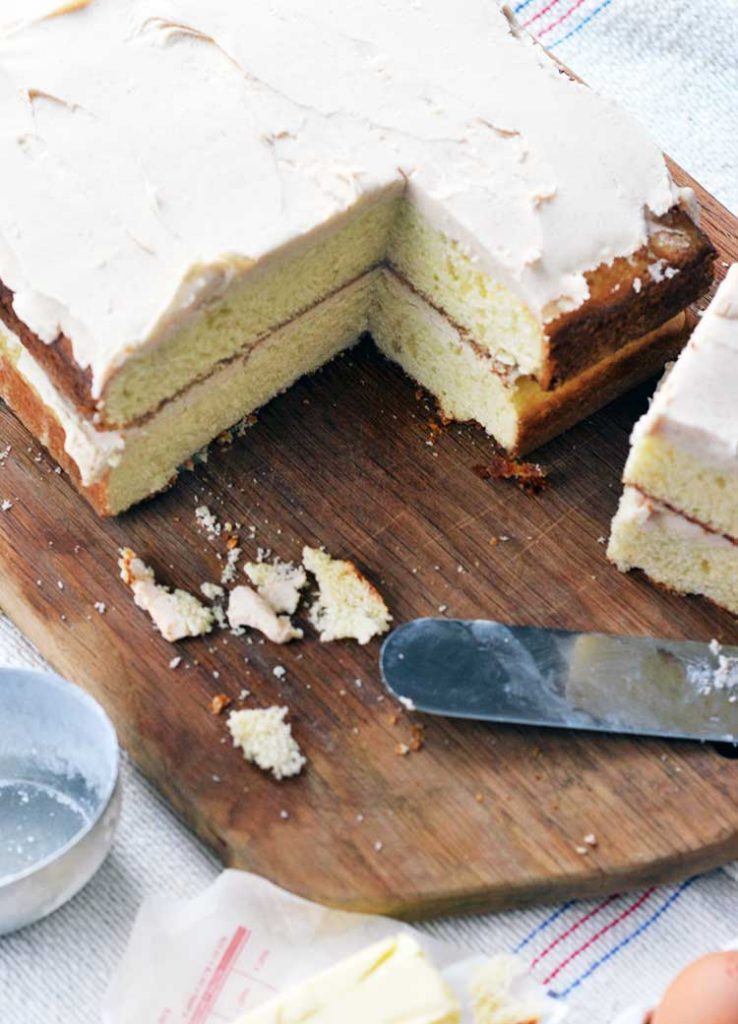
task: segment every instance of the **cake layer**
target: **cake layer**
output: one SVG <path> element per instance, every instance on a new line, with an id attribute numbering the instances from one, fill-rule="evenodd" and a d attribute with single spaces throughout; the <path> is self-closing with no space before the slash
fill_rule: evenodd
<path id="1" fill-rule="evenodd" d="M 477 421 L 507 452 L 524 455 L 603 406 L 618 395 L 658 372 L 666 360 L 678 352 L 684 340 L 685 317 L 677 316 L 657 331 L 631 342 L 554 391 L 544 391 L 534 378 L 505 374 L 490 355 L 392 271 L 383 270 L 377 273 L 377 294 L 370 310 L 370 330 L 379 349 L 433 394 L 448 419 Z"/>
<path id="2" fill-rule="evenodd" d="M 218 435 L 289 386 L 302 375 L 313 371 L 351 344 L 366 330 L 373 282 L 371 274 L 350 285 L 263 340 L 243 357 L 235 358 L 167 404 L 140 426 L 121 431 L 96 431 L 54 387 L 43 370 L 14 336 L 0 333 L 0 390 L 4 399 L 67 472 L 101 515 L 114 515 L 167 486 L 175 479 L 180 466 Z"/>
<path id="3" fill-rule="evenodd" d="M 248 351 L 253 345 L 340 288 L 378 265 L 384 255 L 397 201 L 390 192 L 364 200 L 360 205 L 287 250 L 271 254 L 254 267 L 224 260 L 219 277 L 211 266 L 208 287 L 211 293 L 207 301 L 201 292 L 197 309 L 184 320 L 180 329 L 174 326 L 158 344 L 140 348 L 112 378 L 106 393 L 104 412 L 97 413 L 90 389 L 90 373 L 80 374 L 72 360 L 68 341 L 46 346 L 15 316 L 11 293 L 0 284 L 0 316 L 44 368 L 58 390 L 67 396 L 82 414 L 109 430 L 135 425 L 169 399 L 212 372 L 220 364 Z"/>
<path id="4" fill-rule="evenodd" d="M 649 222 L 647 244 L 636 253 L 586 274 L 589 296 L 574 312 L 562 314 L 548 322 L 541 322 L 526 305 L 499 280 L 490 276 L 464 247 L 432 227 L 410 203 L 402 202 L 393 228 L 388 259 L 390 266 L 444 312 L 499 363 L 501 371 L 536 378 L 544 390 L 551 390 L 591 367 L 629 342 L 659 327 L 704 293 L 712 278 L 713 248 L 685 211 L 678 209 Z"/>
<path id="5" fill-rule="evenodd" d="M 696 450 L 673 443 L 672 438 L 657 433 L 643 435 L 631 450 L 625 472 L 625 482 L 669 504 L 714 530 L 732 536 L 738 536 L 738 460 L 721 464 L 707 459 Z M 710 399 L 703 394 L 704 405 L 709 405 Z M 738 388 L 738 376 L 734 387 Z"/>
<path id="6" fill-rule="evenodd" d="M 671 235 L 683 240 L 674 244 L 672 267 L 681 265 L 680 273 L 639 286 L 640 298 L 632 289 L 646 274 L 646 256 L 625 260 L 588 277 L 592 296 L 576 314 L 569 314 L 546 328 L 509 288 L 482 272 L 461 248 L 425 222 L 409 203 L 392 192 L 370 199 L 298 245 L 266 258 L 253 268 L 225 264 L 213 297 L 157 345 L 143 347 L 110 380 L 103 410 L 97 410 L 89 389 L 89 374 L 81 375 L 70 361 L 70 345 L 65 339 L 46 346 L 15 316 L 12 293 L 0 283 L 0 317 L 23 342 L 59 389 L 83 415 L 105 430 L 134 426 L 191 384 L 208 376 L 216 367 L 239 355 L 344 284 L 386 263 L 388 244 L 390 265 L 492 357 L 501 376 L 535 378 L 545 390 L 565 384 L 633 340 L 666 322 L 707 287 L 711 272 L 711 250 L 684 212 Z M 568 342 L 562 346 L 560 334 L 567 334 Z M 647 251 L 654 261 L 653 242 Z"/>
<path id="7" fill-rule="evenodd" d="M 625 481 L 721 533 L 738 538 L 738 265 L 734 265 L 729 271 L 684 351 L 656 393 L 649 410 L 634 429 L 632 448 L 625 469 Z"/>
<path id="8" fill-rule="evenodd" d="M 97 431 L 55 387 L 46 374 L 16 337 L 6 332 L 1 346 L 0 389 L 11 407 L 67 471 L 101 514 L 115 514 L 170 484 L 181 464 L 220 433 L 290 385 L 296 378 L 319 367 L 370 328 L 380 348 L 437 395 L 444 411 L 454 419 L 477 419 L 500 444 L 518 453 L 533 449 L 661 367 L 683 342 L 684 317 L 677 317 L 660 330 L 635 341 L 555 391 L 545 393 L 533 379 L 501 377 L 493 360 L 394 273 L 383 269 L 366 275 L 295 319 L 166 404 L 139 426 L 117 431 Z"/>
<path id="9" fill-rule="evenodd" d="M 687 304 L 709 276 L 711 247 L 680 208 L 684 197 L 671 181 L 660 152 L 627 116 L 566 75 L 490 0 L 426 0 L 410 5 L 362 0 L 316 7 L 312 0 L 170 1 L 165 14 L 150 0 L 131 6 L 108 0 L 59 8 L 54 0 L 30 18 L 25 0 L 7 0 L 0 15 L 4 43 L 0 63 L 0 264 L 4 317 L 69 400 L 101 426 L 130 426 L 257 340 L 390 255 L 387 237 L 399 193 L 441 242 L 433 274 L 454 276 L 442 253 L 452 247 L 464 267 L 479 270 L 476 300 L 463 279 L 434 291 L 415 278 L 412 255 L 393 255 L 410 280 L 445 307 L 484 304 L 485 290 L 514 297 L 518 310 L 511 325 L 498 310 L 470 309 L 476 340 L 516 372 L 537 375 L 545 388 L 574 376 Z"/>
<path id="10" fill-rule="evenodd" d="M 632 487 L 625 487 L 614 521 L 608 548 L 608 556 L 622 572 L 637 568 L 642 570 L 654 581 L 678 593 L 702 595 L 738 615 L 738 540 L 713 532 Z"/>

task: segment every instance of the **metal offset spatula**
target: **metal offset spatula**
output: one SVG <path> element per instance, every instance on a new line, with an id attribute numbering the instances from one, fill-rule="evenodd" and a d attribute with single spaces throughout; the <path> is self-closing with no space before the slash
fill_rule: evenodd
<path id="1" fill-rule="evenodd" d="M 714 641 L 710 644 L 570 632 L 562 630 L 512 626 L 489 621 L 419 619 L 396 628 L 385 641 L 381 654 L 381 672 L 387 688 L 405 704 L 431 714 L 512 724 L 738 743 L 738 647 L 721 647 Z"/>

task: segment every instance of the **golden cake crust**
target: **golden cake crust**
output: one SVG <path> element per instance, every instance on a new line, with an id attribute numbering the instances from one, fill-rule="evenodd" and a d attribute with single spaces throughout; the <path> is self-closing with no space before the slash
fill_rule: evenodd
<path id="1" fill-rule="evenodd" d="M 107 481 L 103 479 L 89 486 L 83 484 L 77 464 L 68 454 L 65 447 L 66 433 L 54 412 L 45 405 L 36 392 L 19 372 L 10 359 L 0 356 L 0 395 L 28 430 L 47 450 L 62 469 L 69 475 L 78 491 L 86 498 L 100 516 L 111 516 L 107 494 Z"/>
<path id="2" fill-rule="evenodd" d="M 679 313 L 665 324 L 611 352 L 593 366 L 589 367 L 554 391 L 550 391 L 541 405 L 527 414 L 522 421 L 517 445 L 511 454 L 515 456 L 527 454 L 594 413 L 627 391 L 662 371 L 665 363 L 676 357 L 685 344 L 690 332 L 688 313 Z"/>
<path id="3" fill-rule="evenodd" d="M 91 420 L 95 412 L 95 404 L 91 394 L 91 373 L 81 369 L 74 360 L 71 342 L 61 334 L 52 344 L 46 344 L 38 338 L 16 314 L 13 305 L 13 292 L 0 280 L 0 319 L 18 338 L 45 372 L 57 390 L 84 416 Z"/>
<path id="4" fill-rule="evenodd" d="M 630 258 L 621 258 L 586 275 L 590 291 L 590 298 L 578 309 L 555 320 L 547 330 L 547 369 L 539 384 L 547 390 L 557 387 L 635 338 L 640 338 L 683 310 L 707 291 L 713 281 L 713 267 L 716 251 L 708 238 L 683 209 L 675 208 L 656 220 L 648 244 Z"/>

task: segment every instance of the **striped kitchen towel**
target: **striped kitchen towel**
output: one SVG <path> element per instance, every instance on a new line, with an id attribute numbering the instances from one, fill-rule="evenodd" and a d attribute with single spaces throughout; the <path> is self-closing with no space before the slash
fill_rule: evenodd
<path id="1" fill-rule="evenodd" d="M 664 149 L 734 212 L 738 210 L 738 0 L 713 0 L 709 3 L 698 0 L 659 0 L 658 4 L 642 0 L 519 0 L 510 4 L 519 20 L 557 57 L 590 84 L 634 113 Z"/>
<path id="2" fill-rule="evenodd" d="M 612 4 L 614 0 L 520 0 L 513 8 L 515 13 L 524 26 L 538 37 L 542 43 L 552 50 L 557 48 L 586 29 L 589 24 Z"/>
<path id="3" fill-rule="evenodd" d="M 555 49 L 587 28 L 594 19 L 613 3 L 613 0 L 559 0 L 521 0 L 513 9 L 525 28 L 536 35 L 541 42 L 550 49 Z"/>
<path id="4" fill-rule="evenodd" d="M 554 997 L 566 1002 L 570 1008 L 567 1024 L 610 1024 L 621 1010 L 633 1004 L 652 1005 L 677 971 L 694 958 L 732 942 L 738 930 L 738 886 L 725 870 L 706 876 L 628 894 L 616 894 L 597 901 L 572 900 L 553 907 L 449 920 L 424 925 L 433 935 L 489 952 L 514 951 L 529 962 L 533 975 Z"/>

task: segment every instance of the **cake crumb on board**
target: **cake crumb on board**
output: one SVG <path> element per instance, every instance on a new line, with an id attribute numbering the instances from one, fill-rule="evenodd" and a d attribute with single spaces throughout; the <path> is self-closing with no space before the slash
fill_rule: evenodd
<path id="1" fill-rule="evenodd" d="M 234 628 L 246 627 L 257 630 L 274 643 L 283 644 L 303 637 L 303 631 L 293 625 L 288 616 L 277 614 L 274 609 L 263 597 L 250 587 L 243 585 L 235 588 L 230 595 L 227 614 L 230 625 Z"/>
<path id="2" fill-rule="evenodd" d="M 228 728 L 233 739 L 233 744 L 241 749 L 245 759 L 280 780 L 300 774 L 308 761 L 293 736 L 291 725 L 285 721 L 289 708 L 273 706 L 265 709 L 231 711 L 228 720 Z"/>
<path id="3" fill-rule="evenodd" d="M 494 453 L 488 464 L 472 466 L 473 472 L 482 480 L 501 480 L 515 482 L 520 490 L 527 495 L 539 495 L 548 485 L 548 470 L 539 464 L 514 460 L 502 454 Z"/>
<path id="4" fill-rule="evenodd" d="M 131 588 L 137 606 L 147 612 L 163 637 L 170 642 L 186 638 L 204 635 L 212 630 L 214 622 L 213 612 L 190 593 L 178 589 L 172 590 L 157 583 L 153 570 L 147 565 L 128 547 L 120 550 L 119 566 L 121 579 Z"/>
<path id="5" fill-rule="evenodd" d="M 366 644 L 375 636 L 385 633 L 393 619 L 382 597 L 352 561 L 335 559 L 323 550 L 306 546 L 303 550 L 303 566 L 316 577 L 320 594 L 310 610 L 310 621 L 320 633 L 320 641 L 327 642 L 342 639 L 355 639 L 361 644 Z"/>
<path id="6" fill-rule="evenodd" d="M 231 698 L 226 694 L 221 693 L 213 696 L 209 704 L 209 708 L 211 713 L 216 716 L 220 715 L 224 710 L 232 704 Z"/>
<path id="7" fill-rule="evenodd" d="M 299 604 L 301 593 L 307 582 L 306 570 L 301 566 L 296 566 L 291 562 L 286 562 L 276 559 L 272 562 L 261 560 L 254 562 L 249 562 L 244 565 L 244 572 L 258 592 L 274 609 L 278 613 L 294 614 Z"/>

